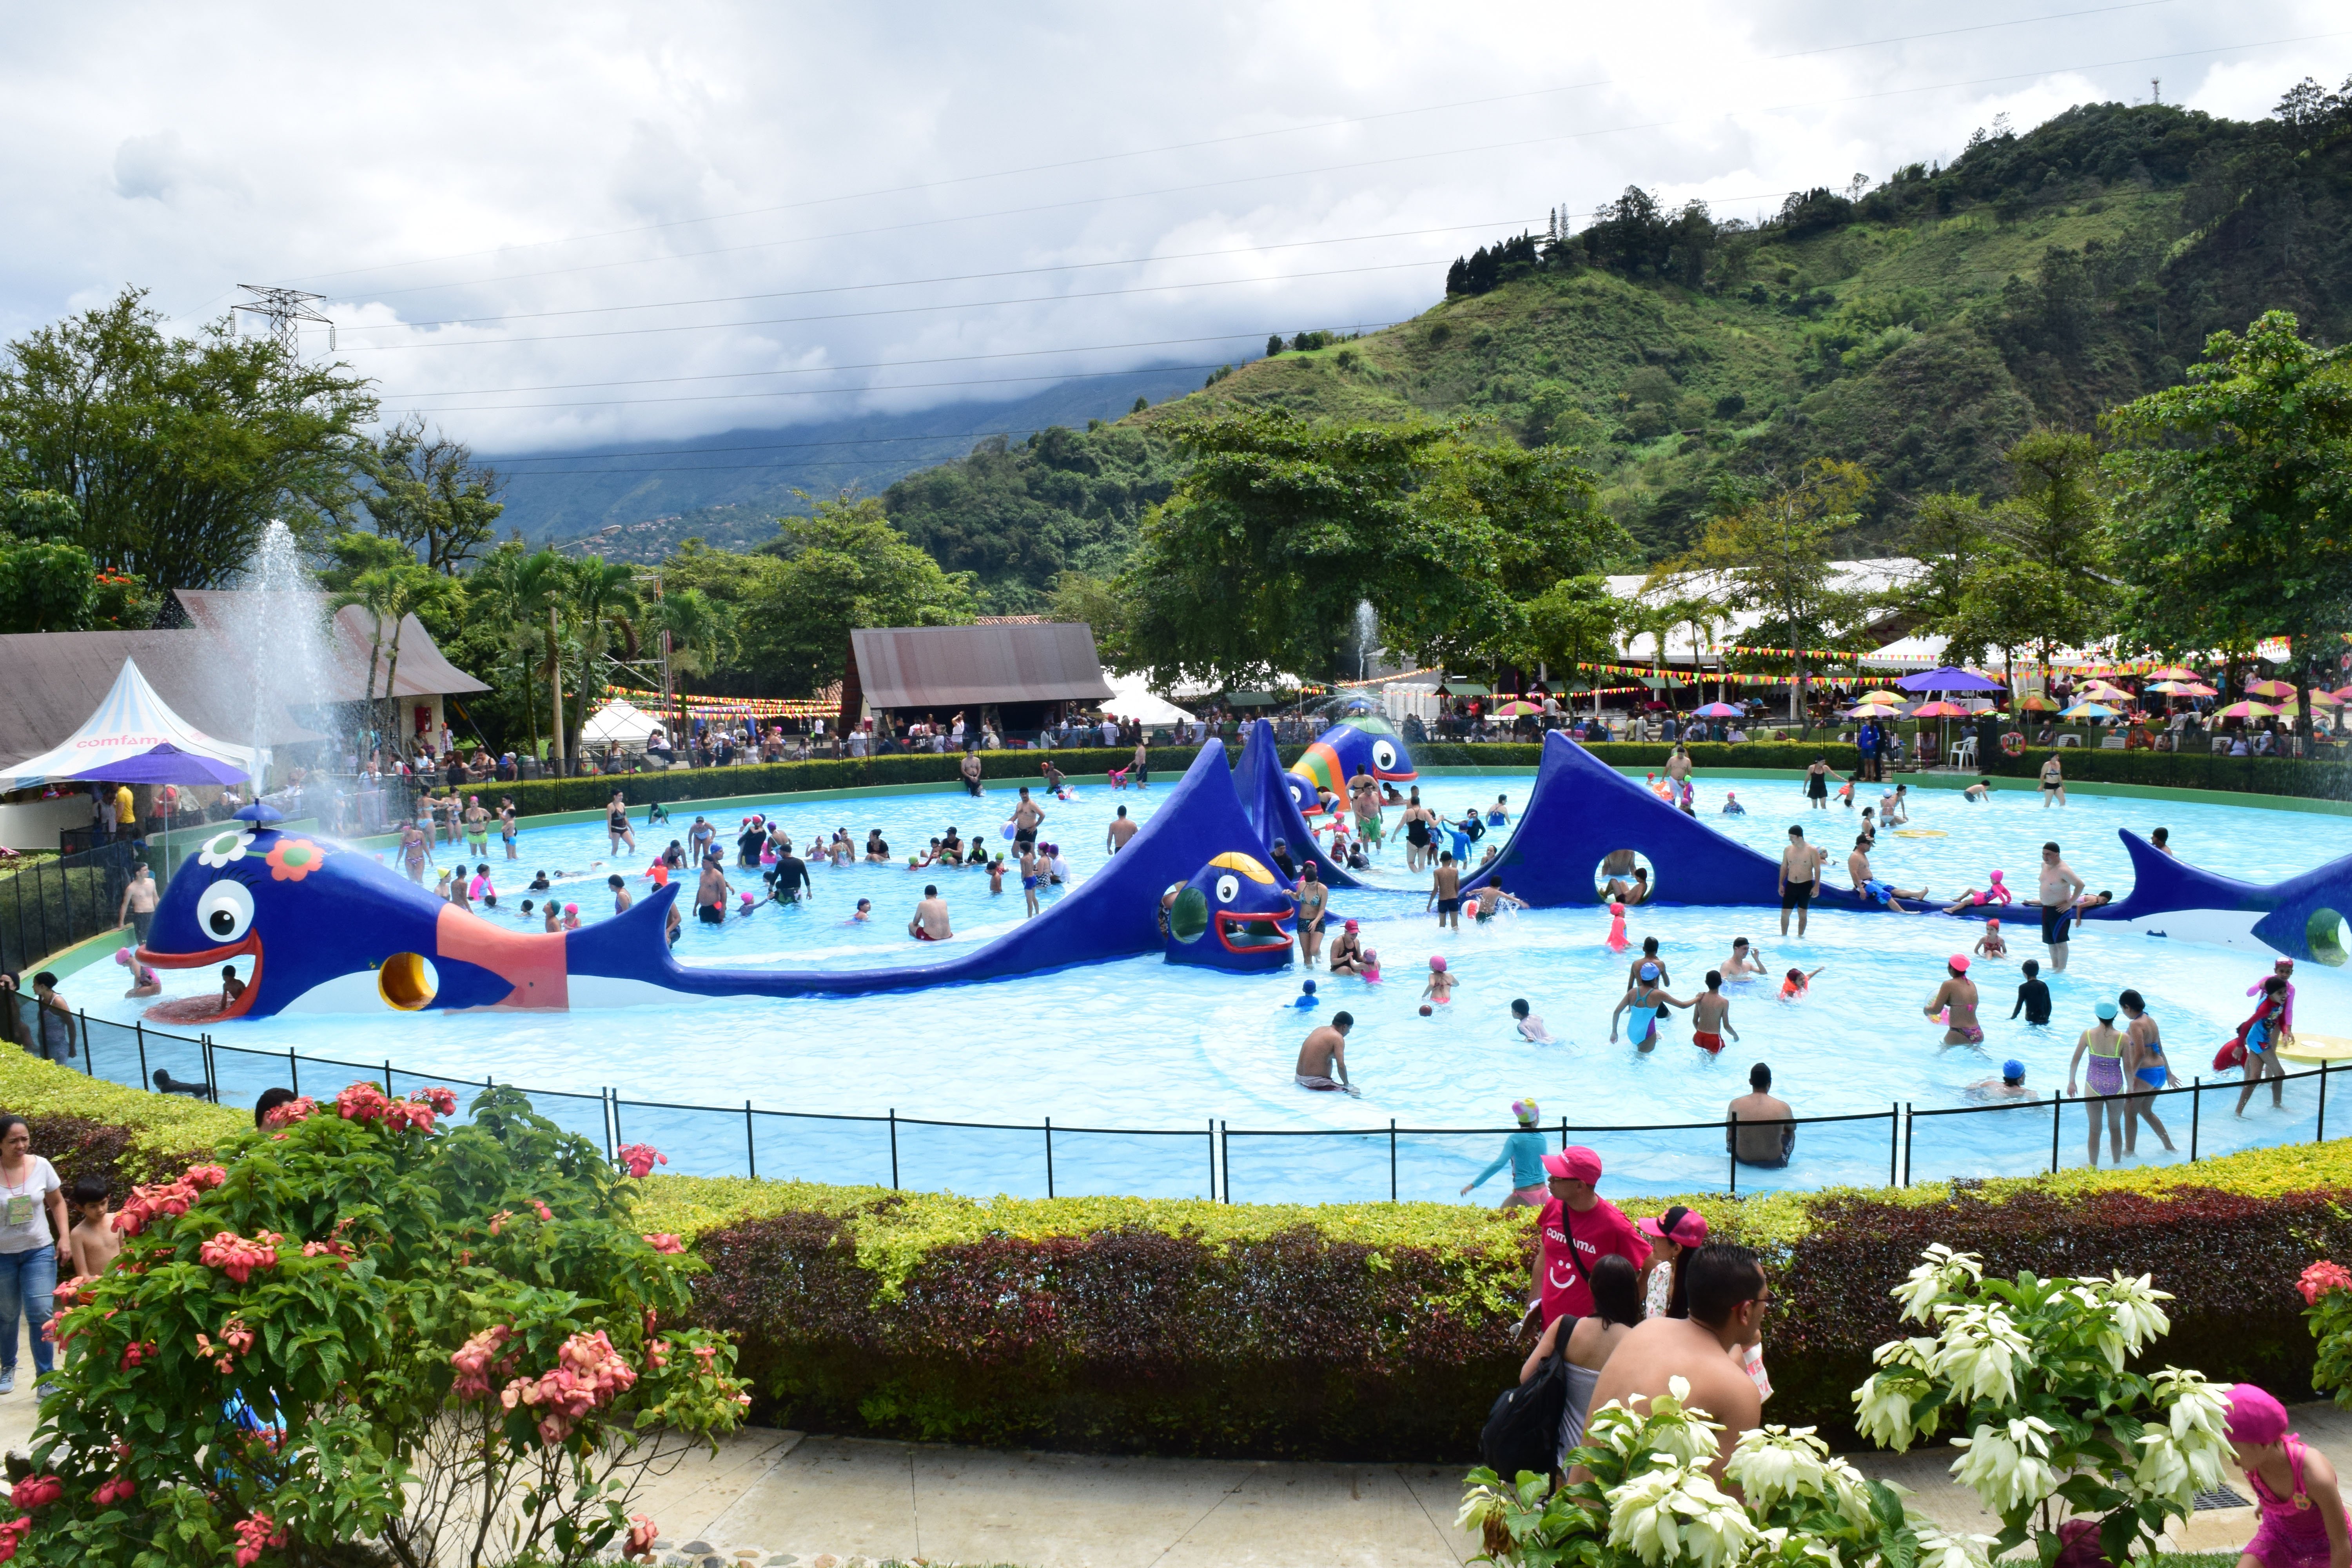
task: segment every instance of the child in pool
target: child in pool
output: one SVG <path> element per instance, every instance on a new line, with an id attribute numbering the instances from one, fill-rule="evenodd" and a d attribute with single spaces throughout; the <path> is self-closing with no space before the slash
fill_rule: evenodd
<path id="1" fill-rule="evenodd" d="M 1694 1000 L 1693 1043 L 1711 1055 L 1719 1054 L 1724 1045 L 1724 1034 L 1728 1033 L 1732 1041 L 1738 1042 L 1739 1037 L 1728 1021 L 1730 1000 L 1722 994 L 1723 974 L 1712 970 L 1706 974 L 1706 990 Z"/>
<path id="2" fill-rule="evenodd" d="M 1456 979 L 1448 971 L 1445 959 L 1441 955 L 1433 955 L 1429 961 L 1430 975 L 1423 994 L 1423 1000 L 1441 1005 L 1450 1004 Z"/>
<path id="3" fill-rule="evenodd" d="M 869 921 L 872 914 L 870 899 L 859 899 L 848 923 L 860 923 Z"/>
<path id="4" fill-rule="evenodd" d="M 563 906 L 562 928 L 566 930 L 579 930 L 581 925 L 577 904 L 566 902 Z"/>
<path id="5" fill-rule="evenodd" d="M 1977 956 L 1989 959 L 2005 959 L 2008 955 L 2008 950 L 1998 918 L 1988 919 L 1984 931 L 1972 950 Z"/>
<path id="6" fill-rule="evenodd" d="M 1721 809 L 1721 815 L 1737 816 L 1747 816 L 1746 808 L 1737 800 L 1736 792 L 1727 791 L 1724 804 Z"/>
<path id="7" fill-rule="evenodd" d="M 2005 886 L 2003 870 L 1996 868 L 1989 872 L 1989 886 L 1981 890 L 1969 889 L 1945 908 L 1944 912 L 1953 914 L 1989 904 L 2005 907 L 2012 901 L 2014 894 Z"/>
<path id="8" fill-rule="evenodd" d="M 2256 1385 L 2238 1383 L 2228 1390 L 2225 1431 L 2236 1462 L 2251 1483 L 2260 1508 L 2259 1527 L 2240 1557 L 2239 1568 L 2339 1568 L 2352 1558 L 2352 1517 L 2348 1517 L 2332 1463 L 2291 1430 L 2287 1411 L 2274 1397 Z"/>
<path id="9" fill-rule="evenodd" d="M 989 864 L 989 889 L 992 895 L 1001 895 L 1003 890 L 1003 880 L 1006 871 L 1006 862 L 1003 853 L 999 852 Z"/>
<path id="10" fill-rule="evenodd" d="M 559 903 L 551 899 L 545 902 L 543 912 L 543 930 L 548 932 L 557 932 L 562 929 L 562 910 Z"/>
<path id="11" fill-rule="evenodd" d="M 1359 972 L 1361 977 L 1368 982 L 1379 982 L 1381 978 L 1378 951 L 1367 948 L 1363 953 L 1361 965 Z"/>
<path id="12" fill-rule="evenodd" d="M 1626 907 L 1621 902 L 1612 901 L 1609 907 L 1612 917 L 1612 925 L 1604 943 L 1613 951 L 1622 952 L 1630 944 L 1625 929 Z"/>
<path id="13" fill-rule="evenodd" d="M 1992 791 L 1992 780 L 1987 775 L 1963 791 L 1964 799 L 1970 803 L 1980 803 L 1988 800 Z"/>
<path id="14" fill-rule="evenodd" d="M 1530 1042 L 1549 1045 L 1559 1043 L 1549 1034 L 1542 1017 L 1532 1014 L 1529 1003 L 1521 997 L 1509 1004 L 1517 1034 Z"/>
<path id="15" fill-rule="evenodd" d="M 1645 1053 L 1654 1049 L 1658 1042 L 1657 1019 L 1670 1007 L 1689 1007 L 1692 1003 L 1670 997 L 1663 985 L 1663 973 L 1656 963 L 1644 961 L 1638 964 L 1635 980 L 1612 1013 L 1610 1038 L 1612 1043 L 1617 1039 L 1617 1018 L 1630 1010 L 1628 1024 L 1629 1037 L 1637 1048 Z"/>
<path id="16" fill-rule="evenodd" d="M 1783 1001 L 1791 1001 L 1809 993 L 1811 980 L 1821 973 L 1825 966 L 1820 966 L 1809 972 L 1792 967 L 1787 973 L 1779 994 Z"/>

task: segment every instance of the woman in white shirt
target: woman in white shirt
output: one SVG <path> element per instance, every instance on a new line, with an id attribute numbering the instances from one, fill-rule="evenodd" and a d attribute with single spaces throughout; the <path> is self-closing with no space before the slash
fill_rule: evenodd
<path id="1" fill-rule="evenodd" d="M 0 1115 L 0 1394 L 14 1391 L 19 1315 L 28 1320 L 37 1385 L 48 1377 L 53 1366 L 53 1347 L 43 1333 L 53 1310 L 53 1294 L 60 1268 L 70 1270 L 69 1227 L 59 1178 L 48 1161 L 30 1153 L 29 1126 L 20 1115 Z"/>

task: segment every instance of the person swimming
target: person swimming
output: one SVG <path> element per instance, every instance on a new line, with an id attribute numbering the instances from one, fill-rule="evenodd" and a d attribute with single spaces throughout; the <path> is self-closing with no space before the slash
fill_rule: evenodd
<path id="1" fill-rule="evenodd" d="M 1301 993 L 1287 1005 L 1298 1009 L 1312 1009 L 1319 1005 L 1319 998 L 1317 994 L 1317 983 L 1311 979 L 1302 981 Z"/>
<path id="2" fill-rule="evenodd" d="M 872 913 L 871 900 L 867 899 L 859 899 L 848 923 L 861 923 L 870 921 Z"/>
<path id="3" fill-rule="evenodd" d="M 1793 967 L 1787 971 L 1779 994 L 1781 1000 L 1792 1001 L 1810 992 L 1811 981 L 1824 970 L 1825 964 L 1809 972 Z"/>
<path id="4" fill-rule="evenodd" d="M 1533 1043 L 1550 1045 L 1559 1043 L 1549 1032 L 1543 1019 L 1539 1016 L 1532 1014 L 1529 1003 L 1525 998 L 1518 998 L 1510 1003 L 1510 1011 L 1513 1017 L 1517 1033 L 1522 1037 Z"/>
<path id="5" fill-rule="evenodd" d="M 1727 980 L 1738 981 L 1751 975 L 1761 975 L 1766 970 L 1760 952 L 1754 949 L 1748 938 L 1740 937 L 1734 940 L 1731 955 L 1718 967 Z"/>
<path id="6" fill-rule="evenodd" d="M 1747 816 L 1746 808 L 1737 800 L 1736 792 L 1727 791 L 1724 804 L 1720 809 L 1720 815 L 1736 816 Z"/>
<path id="7" fill-rule="evenodd" d="M 1423 1000 L 1439 1005 L 1450 1004 L 1456 979 L 1448 970 L 1446 961 L 1443 955 L 1433 955 L 1429 961 L 1430 974 L 1423 994 Z"/>

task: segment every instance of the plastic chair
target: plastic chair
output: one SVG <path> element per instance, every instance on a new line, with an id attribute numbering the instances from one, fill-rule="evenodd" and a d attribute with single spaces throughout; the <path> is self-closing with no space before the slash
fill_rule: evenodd
<path id="1" fill-rule="evenodd" d="M 2124 750 L 2126 746 L 2126 740 L 2124 736 L 2112 735 L 2101 738 L 2100 750 Z"/>
<path id="2" fill-rule="evenodd" d="M 1948 753 L 1951 765 L 1957 768 L 1972 769 L 1977 765 L 1979 753 L 1978 737 L 1971 735 L 1956 742 L 1952 745 Z"/>
<path id="3" fill-rule="evenodd" d="M 2081 736 L 2072 733 L 2062 733 L 2056 737 L 2056 746 L 2060 748 L 2081 746 Z"/>

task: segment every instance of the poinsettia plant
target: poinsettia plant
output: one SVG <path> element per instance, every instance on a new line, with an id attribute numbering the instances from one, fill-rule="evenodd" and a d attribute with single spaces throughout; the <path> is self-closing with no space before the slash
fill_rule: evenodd
<path id="1" fill-rule="evenodd" d="M 1897 1451 L 1948 1425 L 1962 1453 L 1951 1470 L 2004 1524 L 1994 1542 L 1996 1558 L 2032 1540 L 2045 1565 L 2056 1561 L 2068 1517 L 2096 1520 L 2101 1551 L 2110 1563 L 2154 1544 L 2168 1518 L 2186 1517 L 2197 1492 L 2220 1486 L 2227 1448 L 2225 1393 L 2196 1372 L 2168 1366 L 2148 1374 L 2132 1371 L 2130 1361 L 2170 1328 L 2160 1303 L 2172 1299 L 2144 1277 L 1986 1279 L 1980 1258 L 1937 1245 L 1893 1293 L 1906 1318 L 1936 1331 L 1881 1344 L 1874 1355 L 1879 1370 L 1853 1394 L 1863 1434 Z"/>
<path id="2" fill-rule="evenodd" d="M 2352 1408 L 2352 1272 L 2332 1260 L 2321 1259 L 2305 1268 L 2296 1284 L 2306 1302 L 2305 1319 L 2317 1344 L 2317 1357 L 2313 1377 L 2315 1388 L 2332 1392 L 2336 1405 Z"/>
<path id="3" fill-rule="evenodd" d="M 636 1184 L 587 1142 L 537 1115 L 516 1090 L 485 1089 L 460 1126 L 450 1090 L 398 1098 L 362 1082 L 326 1103 L 299 1099 L 176 1180 L 137 1189 L 117 1217 L 124 1251 L 112 1271 L 58 1289 L 59 1368 L 34 1440 L 34 1475 L 16 1489 L 21 1519 L 0 1529 L 0 1556 L 79 1565 L 256 1564 L 343 1541 L 373 1540 L 408 1568 L 520 1562 L 569 1564 L 650 1548 L 654 1524 L 627 1507 L 646 1468 L 734 1427 L 747 1402 L 724 1339 L 682 1328 L 699 1260 L 631 1225 Z"/>

